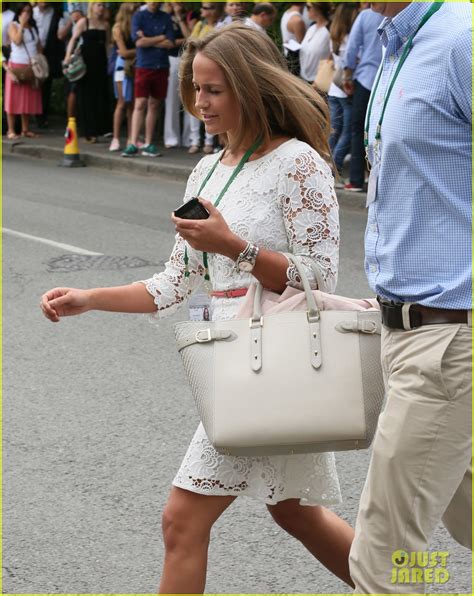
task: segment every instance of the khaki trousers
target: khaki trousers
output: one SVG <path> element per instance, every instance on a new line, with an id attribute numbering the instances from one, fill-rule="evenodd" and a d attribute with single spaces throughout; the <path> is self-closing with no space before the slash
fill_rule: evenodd
<path id="1" fill-rule="evenodd" d="M 392 575 L 392 554 L 397 550 L 426 552 L 434 530 L 441 519 L 454 539 L 471 549 L 471 386 L 471 329 L 466 325 L 431 325 L 409 331 L 382 329 L 382 361 L 387 391 L 387 404 L 380 418 L 373 446 L 373 452 L 368 474 L 361 498 L 355 536 L 350 555 L 350 570 L 356 593 L 371 594 L 402 593 L 424 593 L 425 585 L 419 577 L 409 584 Z M 447 582 L 446 591 L 451 592 Z"/>

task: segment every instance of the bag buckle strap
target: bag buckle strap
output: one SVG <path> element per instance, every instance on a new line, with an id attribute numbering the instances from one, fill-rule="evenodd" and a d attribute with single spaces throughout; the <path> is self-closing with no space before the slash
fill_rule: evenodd
<path id="1" fill-rule="evenodd" d="M 195 335 L 195 339 L 197 343 L 206 343 L 212 341 L 212 336 L 210 327 L 206 329 L 198 330 Z"/>

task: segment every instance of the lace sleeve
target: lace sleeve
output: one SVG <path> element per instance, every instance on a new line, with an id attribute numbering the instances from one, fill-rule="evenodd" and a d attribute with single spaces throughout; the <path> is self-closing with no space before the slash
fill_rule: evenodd
<path id="1" fill-rule="evenodd" d="M 301 258 L 309 280 L 313 288 L 319 287 L 311 265 L 315 263 L 319 268 L 324 284 L 320 289 L 327 292 L 334 292 L 337 281 L 339 241 L 339 217 L 337 200 L 334 189 L 334 180 L 329 167 L 314 150 L 308 147 L 308 150 L 293 156 L 287 168 L 280 187 L 280 198 L 290 251 Z M 294 265 L 289 265 L 287 273 L 288 285 L 301 289 L 300 278 Z"/>
<path id="2" fill-rule="evenodd" d="M 144 284 L 147 290 L 154 298 L 157 310 L 151 317 L 160 318 L 173 314 L 181 306 L 185 303 L 187 299 L 200 284 L 204 275 L 204 269 L 195 252 L 188 247 L 188 253 L 189 261 L 188 265 L 189 277 L 185 278 L 185 268 L 184 257 L 186 242 L 177 234 L 176 241 L 170 257 L 163 271 L 146 280 L 142 280 L 138 282 Z M 200 164 L 198 164 L 189 177 L 183 202 L 186 202 L 196 194 L 198 185 Z"/>

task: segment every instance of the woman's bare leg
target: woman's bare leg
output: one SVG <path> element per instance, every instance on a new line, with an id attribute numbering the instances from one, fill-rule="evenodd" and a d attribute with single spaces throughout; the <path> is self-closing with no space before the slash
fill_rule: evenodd
<path id="1" fill-rule="evenodd" d="M 9 134 L 14 135 L 15 133 L 16 115 L 11 113 L 7 113 L 8 133 Z"/>
<path id="2" fill-rule="evenodd" d="M 29 130 L 29 115 L 27 114 L 21 114 L 21 128 L 22 132 L 28 132 Z"/>
<path id="3" fill-rule="evenodd" d="M 68 96 L 67 99 L 67 108 L 68 118 L 75 117 L 76 107 L 76 92 L 74 91 L 70 91 Z"/>
<path id="4" fill-rule="evenodd" d="M 163 514 L 163 533 L 165 548 L 165 559 L 159 591 L 160 594 L 204 594 L 206 578 L 208 549 L 211 529 L 214 523 L 236 498 L 232 496 L 210 496 L 194 493 L 173 486 Z"/>
<path id="5" fill-rule="evenodd" d="M 122 86 L 122 82 L 116 82 L 117 92 L 118 90 L 118 96 L 116 106 L 114 113 L 113 124 L 113 139 L 119 140 L 120 136 L 121 127 L 122 125 L 125 107 L 125 102 L 123 97 Z"/>
<path id="6" fill-rule="evenodd" d="M 298 539 L 324 566 L 350 586 L 354 587 L 349 571 L 349 553 L 355 531 L 344 521 L 331 511 L 321 506 L 301 506 L 298 499 L 289 499 L 272 506 L 268 506 L 269 511 L 276 523 L 291 535 Z"/>

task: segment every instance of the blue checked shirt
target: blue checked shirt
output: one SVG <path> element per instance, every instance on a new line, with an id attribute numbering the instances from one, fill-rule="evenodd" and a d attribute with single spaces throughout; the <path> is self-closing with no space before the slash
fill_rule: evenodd
<path id="1" fill-rule="evenodd" d="M 452 309 L 470 309 L 472 300 L 471 289 L 471 233 L 472 91 L 472 9 L 470 4 L 446 2 L 415 36 L 413 47 L 397 79 L 388 103 L 381 131 L 380 166 L 376 199 L 369 207 L 365 242 L 366 256 L 365 267 L 370 286 L 374 292 L 390 300 L 419 303 L 429 307 Z M 406 40 L 415 30 L 432 4 L 413 2 L 395 17 L 384 20 L 379 30 L 382 42 L 386 49 L 382 65 L 383 73 L 375 96 L 369 129 L 370 155 L 373 160 L 373 141 L 387 87 L 394 73 Z"/>

